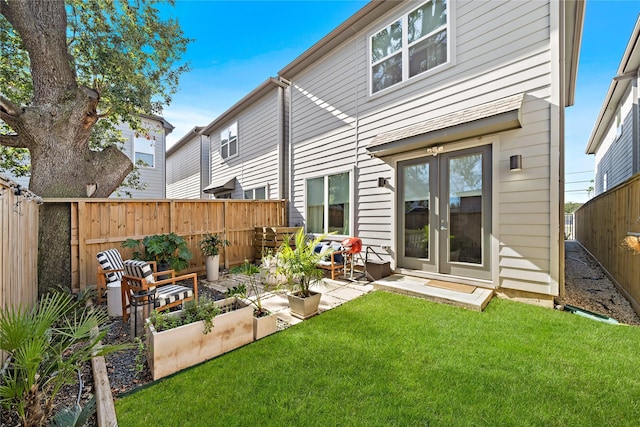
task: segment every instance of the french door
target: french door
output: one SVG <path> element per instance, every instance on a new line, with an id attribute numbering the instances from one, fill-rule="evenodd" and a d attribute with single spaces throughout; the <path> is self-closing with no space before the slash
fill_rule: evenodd
<path id="1" fill-rule="evenodd" d="M 398 266 L 402 268 L 481 279 L 491 279 L 491 145 L 451 152 L 447 152 L 398 163 Z"/>

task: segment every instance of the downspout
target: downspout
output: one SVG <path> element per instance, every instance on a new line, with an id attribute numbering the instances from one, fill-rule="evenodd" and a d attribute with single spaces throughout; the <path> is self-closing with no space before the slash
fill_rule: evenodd
<path id="1" fill-rule="evenodd" d="M 285 198 L 285 177 L 286 169 L 284 154 L 285 156 L 285 141 L 284 110 L 285 107 L 284 102 L 284 89 L 282 86 L 278 86 L 278 98 L 277 102 L 278 108 L 278 198 L 282 200 Z"/>
<path id="2" fill-rule="evenodd" d="M 290 226 L 289 221 L 291 217 L 292 208 L 293 182 L 293 164 L 292 131 L 292 93 L 291 89 L 292 85 L 291 81 L 279 75 L 280 80 L 287 85 L 287 96 L 288 100 L 287 104 L 288 112 L 288 118 L 287 131 L 283 141 L 287 146 L 283 152 L 287 151 L 287 165 L 282 168 L 286 170 L 287 192 L 284 198 L 287 198 L 287 225 Z"/>
<path id="3" fill-rule="evenodd" d="M 638 81 L 640 78 L 640 68 L 636 71 L 636 75 L 632 80 L 632 175 L 634 175 L 640 171 L 640 147 L 638 146 L 640 142 L 640 127 L 639 123 L 640 119 L 639 115 L 640 113 L 639 102 Z"/>

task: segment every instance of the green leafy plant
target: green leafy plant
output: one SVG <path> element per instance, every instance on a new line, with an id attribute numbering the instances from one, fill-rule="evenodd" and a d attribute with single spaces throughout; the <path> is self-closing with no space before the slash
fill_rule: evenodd
<path id="1" fill-rule="evenodd" d="M 331 247 L 323 253 L 317 252 L 315 249 L 326 236 L 318 236 L 312 239 L 307 239 L 301 228 L 294 236 L 294 245 L 291 245 L 290 239 L 285 239 L 285 241 L 278 251 L 278 263 L 277 272 L 284 274 L 287 279 L 287 286 L 291 292 L 300 294 L 300 296 L 305 297 L 311 296 L 310 286 L 317 281 L 323 276 L 323 271 L 316 266 L 321 260 L 332 252 Z"/>
<path id="2" fill-rule="evenodd" d="M 213 256 L 218 255 L 221 247 L 230 245 L 229 241 L 220 237 L 216 234 L 206 234 L 202 240 L 199 243 L 200 248 L 205 256 Z"/>
<path id="3" fill-rule="evenodd" d="M 153 324 L 155 329 L 159 332 L 195 322 L 204 321 L 204 329 L 203 333 L 208 334 L 214 326 L 213 321 L 214 317 L 222 312 L 220 308 L 216 305 L 214 300 L 203 297 L 196 301 L 189 301 L 184 304 L 182 312 L 178 314 L 165 311 L 159 312 L 156 310 L 152 311 L 149 321 Z"/>
<path id="4" fill-rule="evenodd" d="M 45 424 L 53 412 L 53 400 L 64 385 L 77 383 L 76 371 L 94 355 L 98 356 L 129 347 L 125 345 L 107 346 L 99 345 L 100 340 L 105 336 L 106 330 L 100 331 L 100 327 L 108 322 L 108 315 L 104 309 L 95 310 L 80 303 L 67 293 L 56 292 L 45 295 L 34 308 L 30 309 L 22 306 L 13 306 L 0 310 L 0 349 L 6 351 L 9 356 L 7 368 L 1 372 L 0 404 L 5 410 L 15 411 L 24 426 L 40 426 Z M 91 330 L 99 330 L 96 335 Z"/>
<path id="5" fill-rule="evenodd" d="M 143 340 L 139 337 L 135 337 L 134 341 L 136 346 L 135 365 L 135 371 L 136 375 L 141 374 L 145 367 L 146 356 L 145 349 L 145 344 Z"/>
<path id="6" fill-rule="evenodd" d="M 51 424 L 52 427 L 79 427 L 86 426 L 89 419 L 96 411 L 96 399 L 93 395 L 83 408 L 77 403 L 70 407 L 66 407 L 59 411 L 53 418 Z"/>
<path id="7" fill-rule="evenodd" d="M 229 288 L 226 293 L 227 297 L 237 296 L 247 301 L 254 306 L 254 311 L 253 313 L 255 317 L 262 317 L 270 314 L 269 310 L 263 307 L 262 302 L 262 295 L 263 289 L 261 289 L 257 276 L 264 270 L 260 267 L 246 261 L 238 267 L 234 267 L 231 271 L 232 274 L 240 274 L 248 276 L 248 287 L 245 283 Z"/>
<path id="8" fill-rule="evenodd" d="M 133 239 L 126 239 L 122 244 L 123 247 L 134 249 L 133 258 L 139 260 L 152 261 L 156 261 L 159 266 L 163 264 L 167 265 L 172 269 L 178 271 L 186 269 L 189 265 L 189 260 L 193 257 L 184 238 L 173 233 L 146 236 L 143 240 Z"/>

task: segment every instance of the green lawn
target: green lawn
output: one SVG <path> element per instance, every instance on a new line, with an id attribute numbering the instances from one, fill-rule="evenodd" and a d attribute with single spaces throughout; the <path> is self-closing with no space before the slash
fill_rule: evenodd
<path id="1" fill-rule="evenodd" d="M 640 423 L 640 328 L 602 323 L 571 314 L 495 298 L 482 313 L 382 292 L 374 292 L 274 335 L 142 389 L 117 401 L 116 408 L 120 426 L 402 426 L 631 426 Z"/>

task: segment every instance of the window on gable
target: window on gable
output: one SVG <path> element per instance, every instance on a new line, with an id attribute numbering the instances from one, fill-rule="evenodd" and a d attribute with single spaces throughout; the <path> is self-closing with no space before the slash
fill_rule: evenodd
<path id="1" fill-rule="evenodd" d="M 350 215 L 350 177 L 348 172 L 336 174 L 306 180 L 306 193 L 307 233 L 325 234 L 334 232 L 340 235 L 349 235 L 350 227 L 349 221 Z"/>
<path id="2" fill-rule="evenodd" d="M 384 89 L 428 71 L 438 66 L 448 62 L 448 17 L 446 0 L 430 0 L 371 36 L 370 46 L 371 64 L 371 93 L 376 93 Z"/>
<path id="3" fill-rule="evenodd" d="M 237 125 L 237 121 L 230 126 L 221 131 L 220 138 L 220 154 L 223 159 L 234 157 L 238 154 L 238 144 Z"/>
<path id="4" fill-rule="evenodd" d="M 141 135 L 136 133 L 134 137 L 134 159 L 135 163 L 150 168 L 155 168 L 155 137 L 147 135 Z"/>

